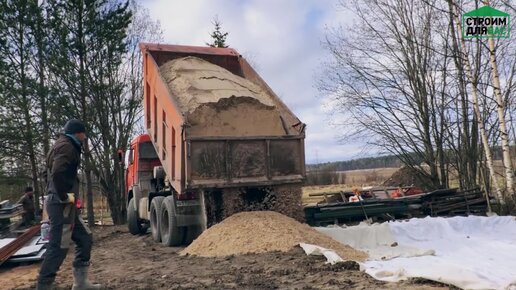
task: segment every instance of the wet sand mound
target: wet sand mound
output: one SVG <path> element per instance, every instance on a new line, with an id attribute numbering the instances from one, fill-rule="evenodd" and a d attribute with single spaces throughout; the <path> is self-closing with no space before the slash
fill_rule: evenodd
<path id="1" fill-rule="evenodd" d="M 279 136 L 288 134 L 284 128 L 283 128 L 279 113 L 274 107 L 266 106 L 255 99 L 250 97 L 234 97 L 222 99 L 215 103 L 209 103 L 203 104 L 198 107 L 187 117 L 190 124 L 190 134 L 195 136 Z"/>
<path id="2" fill-rule="evenodd" d="M 169 61 L 160 66 L 160 72 L 170 92 L 174 96 L 190 127 L 190 135 L 195 136 L 275 136 L 288 135 L 285 128 L 280 113 L 274 105 L 273 97 L 255 83 L 236 75 L 221 67 L 199 58 L 193 57 L 186 57 Z"/>
<path id="3" fill-rule="evenodd" d="M 272 99 L 266 92 L 257 85 L 250 81 L 234 74 L 227 70 L 202 59 L 195 57 L 185 57 L 169 61 L 160 66 L 160 71 L 171 92 L 175 95 L 183 112 L 187 113 L 193 111 L 202 104 L 207 103 L 215 103 L 224 98 L 228 98 L 232 96 L 245 96 L 253 98 L 265 105 L 270 107 L 274 106 Z"/>
<path id="4" fill-rule="evenodd" d="M 231 216 L 220 223 L 215 225 L 207 230 L 200 236 L 188 247 L 180 253 L 206 257 L 226 256 L 252 253 L 262 253 L 276 251 L 287 252 L 302 242 L 317 245 L 334 250 L 345 260 L 363 261 L 367 258 L 367 254 L 344 245 L 319 232 L 305 224 L 300 223 L 293 219 L 278 213 L 269 211 L 258 211 L 254 212 L 243 212 Z"/>

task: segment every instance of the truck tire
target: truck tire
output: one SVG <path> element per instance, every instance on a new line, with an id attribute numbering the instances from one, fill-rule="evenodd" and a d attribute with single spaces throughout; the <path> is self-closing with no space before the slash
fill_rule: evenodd
<path id="1" fill-rule="evenodd" d="M 134 204 L 135 202 L 133 197 L 129 202 L 127 209 L 127 220 L 128 224 L 129 232 L 134 235 L 140 235 L 144 234 L 147 230 L 147 227 L 144 226 L 140 223 L 137 212 Z"/>
<path id="2" fill-rule="evenodd" d="M 150 207 L 150 217 L 149 217 L 152 236 L 153 240 L 157 242 L 161 242 L 160 227 L 160 214 L 162 205 L 165 198 L 165 197 L 161 196 L 157 196 L 152 199 Z"/>
<path id="3" fill-rule="evenodd" d="M 182 244 L 184 237 L 185 232 L 184 227 L 178 227 L 175 209 L 173 196 L 169 196 L 164 199 L 161 209 L 160 220 L 160 225 L 161 241 L 163 245 L 168 246 L 178 246 Z"/>
<path id="4" fill-rule="evenodd" d="M 185 245 L 188 245 L 192 243 L 202 232 L 202 227 L 199 225 L 193 225 L 195 226 L 191 226 L 185 227 L 186 231 L 184 242 Z"/>

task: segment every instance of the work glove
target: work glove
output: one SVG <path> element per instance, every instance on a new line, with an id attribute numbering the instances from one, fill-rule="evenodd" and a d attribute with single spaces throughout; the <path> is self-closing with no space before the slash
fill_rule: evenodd
<path id="1" fill-rule="evenodd" d="M 76 204 L 75 203 L 75 197 L 73 193 L 67 193 L 68 197 L 68 201 L 67 199 L 68 203 Z"/>
<path id="2" fill-rule="evenodd" d="M 75 197 L 73 193 L 67 193 L 67 200 L 63 202 L 67 205 L 64 206 L 64 211 L 65 223 L 71 223 L 70 221 L 66 221 L 70 218 L 70 214 L 75 203 Z"/>
<path id="3" fill-rule="evenodd" d="M 75 202 L 75 197 L 73 193 L 67 193 L 67 198 L 65 200 L 61 200 L 61 203 L 66 204 L 70 203 L 74 204 Z"/>

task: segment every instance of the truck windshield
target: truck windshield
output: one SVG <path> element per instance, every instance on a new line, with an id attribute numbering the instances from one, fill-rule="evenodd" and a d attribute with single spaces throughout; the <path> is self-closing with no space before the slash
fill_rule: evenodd
<path id="1" fill-rule="evenodd" d="M 154 148 L 151 142 L 144 142 L 139 144 L 139 159 L 157 159 L 158 157 Z"/>

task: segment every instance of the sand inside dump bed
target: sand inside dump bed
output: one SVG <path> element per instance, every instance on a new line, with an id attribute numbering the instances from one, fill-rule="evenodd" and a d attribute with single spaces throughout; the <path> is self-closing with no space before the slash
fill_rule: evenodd
<path id="1" fill-rule="evenodd" d="M 167 84 L 176 97 L 183 112 L 192 112 L 200 105 L 204 103 L 215 103 L 224 98 L 228 98 L 232 96 L 245 96 L 253 98 L 265 105 L 270 107 L 274 106 L 272 99 L 266 92 L 257 85 L 250 81 L 236 75 L 221 67 L 199 58 L 195 57 L 185 57 L 169 61 L 160 66 L 160 71 Z"/>
<path id="2" fill-rule="evenodd" d="M 276 108 L 272 97 L 262 88 L 250 81 L 234 74 L 221 67 L 196 57 L 186 57 L 169 61 L 160 66 L 160 72 L 169 89 L 170 93 L 174 96 L 191 127 L 189 133 L 193 136 L 279 136 L 287 134 L 280 116 L 280 112 Z"/>
<path id="3" fill-rule="evenodd" d="M 280 136 L 288 134 L 282 124 L 279 113 L 274 107 L 267 107 L 255 99 L 248 97 L 231 97 L 222 99 L 216 103 L 202 104 L 188 116 L 188 121 L 191 126 L 189 132 L 191 136 L 232 136 L 236 137 L 243 136 Z"/>
<path id="4" fill-rule="evenodd" d="M 363 261 L 367 258 L 367 254 L 342 244 L 319 232 L 305 224 L 301 224 L 293 219 L 278 213 L 269 211 L 254 211 L 252 212 L 244 212 L 236 214 L 215 225 L 204 232 L 188 247 L 183 250 L 181 254 L 187 254 L 208 257 L 236 255 L 250 253 L 260 253 L 276 251 L 287 252 L 302 242 L 320 246 L 334 250 L 345 260 Z"/>

